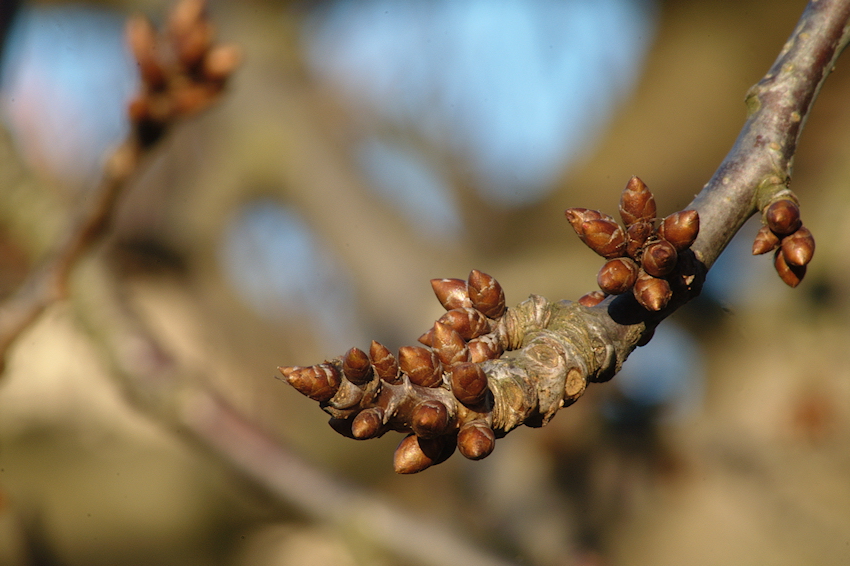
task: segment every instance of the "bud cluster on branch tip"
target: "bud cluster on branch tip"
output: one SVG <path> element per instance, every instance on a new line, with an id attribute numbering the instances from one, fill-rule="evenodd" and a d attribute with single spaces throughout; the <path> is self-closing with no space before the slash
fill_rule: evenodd
<path id="1" fill-rule="evenodd" d="M 214 43 L 214 29 L 206 13 L 206 0 L 180 0 L 170 14 L 164 34 L 158 33 L 151 22 L 143 16 L 134 16 L 127 22 L 126 37 L 131 51 L 138 64 L 141 81 L 141 90 L 130 102 L 128 112 L 141 145 L 153 144 L 173 121 L 196 113 L 208 107 L 218 99 L 228 79 L 240 64 L 241 52 L 235 45 Z"/>
<path id="2" fill-rule="evenodd" d="M 280 367 L 283 378 L 301 393 L 317 401 L 331 416 L 330 424 L 338 433 L 360 440 L 378 437 L 391 430 L 413 433 L 402 440 L 395 453 L 394 464 L 398 473 L 415 473 L 445 460 L 458 448 L 465 457 L 476 460 L 488 456 L 494 448 L 496 435 L 491 426 L 493 399 L 481 362 L 501 357 L 507 345 L 501 320 L 507 312 L 504 291 L 494 277 L 473 269 L 467 279 L 433 279 L 431 284 L 435 294 L 447 312 L 418 340 L 425 346 L 403 346 L 396 357 L 381 343 L 373 341 L 368 353 L 353 347 L 339 358 L 309 367 Z"/>
<path id="3" fill-rule="evenodd" d="M 608 259 L 598 273 L 597 282 L 602 292 L 595 291 L 582 296 L 578 302 L 591 308 L 602 302 L 606 296 L 623 294 L 631 290 L 637 301 L 647 310 L 658 311 L 666 307 L 672 297 L 670 278 L 675 276 L 680 256 L 689 249 L 699 234 L 699 216 L 696 210 L 679 211 L 664 218 L 656 229 L 657 208 L 654 197 L 644 182 L 634 175 L 628 182 L 621 196 L 619 210 L 625 228 L 621 227 L 612 217 L 598 211 L 581 208 L 570 208 L 565 211 L 566 217 L 582 241 L 596 253 Z"/>
<path id="4" fill-rule="evenodd" d="M 789 286 L 796 287 L 802 280 L 806 272 L 806 266 L 812 259 L 815 249 L 815 243 L 812 233 L 802 224 L 799 206 L 794 195 L 788 193 L 765 206 L 763 212 L 763 225 L 756 235 L 752 251 L 755 256 L 775 250 L 774 265 L 779 276 Z"/>

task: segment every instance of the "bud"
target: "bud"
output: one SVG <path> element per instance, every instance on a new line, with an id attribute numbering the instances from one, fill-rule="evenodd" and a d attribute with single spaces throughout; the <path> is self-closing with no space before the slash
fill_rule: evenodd
<path id="1" fill-rule="evenodd" d="M 801 267 L 807 265 L 812 259 L 815 249 L 815 241 L 812 234 L 805 226 L 801 226 L 797 231 L 783 239 L 781 245 L 783 254 L 786 262 L 791 266 Z"/>
<path id="2" fill-rule="evenodd" d="M 582 224 L 587 221 L 602 219 L 607 219 L 613 221 L 613 218 L 599 211 L 583 208 L 570 208 L 565 210 L 565 216 L 579 237 L 583 239 Z"/>
<path id="3" fill-rule="evenodd" d="M 424 439 L 433 438 L 446 432 L 449 427 L 449 417 L 448 410 L 444 404 L 436 400 L 430 400 L 421 403 L 413 409 L 410 419 L 410 425 L 416 435 Z"/>
<path id="4" fill-rule="evenodd" d="M 430 283 L 435 294 L 439 301 L 446 310 L 450 310 L 458 308 L 468 308 L 473 305 L 469 298 L 466 281 L 455 278 L 445 278 L 443 279 L 432 279 Z"/>
<path id="5" fill-rule="evenodd" d="M 437 356 L 444 365 L 449 366 L 456 363 L 469 361 L 469 352 L 466 343 L 460 335 L 452 329 L 438 321 L 434 323 L 432 338 L 432 346 Z"/>
<path id="6" fill-rule="evenodd" d="M 646 185 L 637 176 L 633 176 L 627 184 L 621 196 L 619 207 L 620 214 L 624 222 L 627 227 L 641 221 L 647 221 L 653 224 L 656 214 L 656 205 L 653 194 L 649 191 Z"/>
<path id="7" fill-rule="evenodd" d="M 673 213 L 665 218 L 659 227 L 658 234 L 659 236 L 673 245 L 677 252 L 683 251 L 691 246 L 695 240 L 699 232 L 699 213 L 695 210 L 686 210 Z"/>
<path id="8" fill-rule="evenodd" d="M 206 79 L 219 82 L 227 80 L 240 65 L 242 58 L 241 50 L 235 45 L 231 44 L 214 45 L 204 57 L 203 62 L 203 73 Z"/>
<path id="9" fill-rule="evenodd" d="M 348 380 L 357 385 L 363 385 L 372 379 L 372 367 L 369 358 L 366 353 L 355 347 L 349 350 L 343 357 L 342 370 Z"/>
<path id="10" fill-rule="evenodd" d="M 434 352 L 426 348 L 411 346 L 404 346 L 399 349 L 399 364 L 401 371 L 407 375 L 411 382 L 417 385 L 425 387 L 438 387 L 442 381 L 442 367 L 439 360 Z"/>
<path id="11" fill-rule="evenodd" d="M 505 311 L 505 297 L 504 292 L 500 284 L 491 276 L 477 270 L 473 269 L 469 275 L 467 288 L 470 299 L 474 308 L 481 312 L 488 317 L 494 319 L 501 317 Z"/>
<path id="12" fill-rule="evenodd" d="M 376 374 L 385 381 L 391 384 L 398 383 L 399 364 L 389 349 L 376 341 L 372 341 L 369 355 Z"/>
<path id="13" fill-rule="evenodd" d="M 454 439 L 443 436 L 431 439 L 422 439 L 412 434 L 403 439 L 397 448 L 394 455 L 394 469 L 397 474 L 410 474 L 422 471 L 433 465 L 441 463 L 451 456 L 455 448 Z"/>
<path id="14" fill-rule="evenodd" d="M 478 404 L 483 400 L 488 390 L 487 376 L 481 367 L 475 363 L 466 362 L 452 366 L 450 380 L 452 393 L 463 405 L 472 406 Z"/>
<path id="15" fill-rule="evenodd" d="M 653 227 L 651 223 L 644 221 L 640 221 L 629 226 L 626 231 L 626 254 L 632 258 L 636 258 L 646 242 L 653 232 Z"/>
<path id="16" fill-rule="evenodd" d="M 755 238 L 752 251 L 753 255 L 760 255 L 776 249 L 780 244 L 780 239 L 771 231 L 769 227 L 765 225 L 760 228 Z"/>
<path id="17" fill-rule="evenodd" d="M 666 280 L 653 277 L 647 273 L 641 272 L 638 277 L 633 288 L 634 295 L 638 302 L 645 308 L 650 311 L 659 311 L 667 305 L 672 295 L 669 284 Z"/>
<path id="18" fill-rule="evenodd" d="M 143 16 L 133 16 L 128 20 L 125 32 L 127 42 L 137 62 L 142 81 L 152 88 L 157 89 L 163 86 L 165 82 L 165 73 L 158 60 L 157 45 L 157 33 L 150 21 Z"/>
<path id="19" fill-rule="evenodd" d="M 341 377 L 335 367 L 327 363 L 307 367 L 293 366 L 278 368 L 286 381 L 302 394 L 316 401 L 325 402 L 331 399 L 339 388 Z"/>
<path id="20" fill-rule="evenodd" d="M 579 298 L 577 302 L 582 305 L 586 307 L 593 307 L 597 305 L 603 301 L 607 296 L 604 292 L 600 291 L 593 291 L 586 294 Z"/>
<path id="21" fill-rule="evenodd" d="M 476 363 L 484 362 L 483 361 L 500 357 L 504 350 L 498 339 L 492 334 L 487 334 L 479 337 L 468 342 L 467 346 L 469 351 L 469 361 Z"/>
<path id="22" fill-rule="evenodd" d="M 445 313 L 438 321 L 454 330 L 465 340 L 470 340 L 485 333 L 489 332 L 490 328 L 489 321 L 482 313 L 475 309 L 467 308 L 453 309 Z"/>
<path id="23" fill-rule="evenodd" d="M 628 258 L 615 258 L 606 262 L 600 270 L 597 276 L 597 282 L 600 288 L 604 293 L 611 294 L 621 294 L 629 290 L 634 285 L 639 270 L 637 264 L 632 260 Z"/>
<path id="24" fill-rule="evenodd" d="M 767 224 L 772 231 L 780 236 L 788 235 L 796 231 L 801 225 L 799 206 L 793 200 L 785 198 L 775 201 L 768 206 L 764 213 L 764 217 Z"/>
<path id="25" fill-rule="evenodd" d="M 625 254 L 626 248 L 626 241 L 624 229 L 612 220 L 601 219 L 587 221 L 582 224 L 583 240 L 587 246 L 600 255 L 607 258 L 619 257 Z"/>
<path id="26" fill-rule="evenodd" d="M 641 259 L 642 266 L 646 273 L 655 277 L 663 277 L 671 273 L 676 265 L 678 255 L 674 246 L 664 239 L 660 239 L 645 246 Z"/>
<path id="27" fill-rule="evenodd" d="M 353 420 L 351 426 L 352 436 L 356 439 L 368 439 L 376 437 L 381 430 L 383 423 L 384 410 L 380 407 L 372 407 L 364 410 L 357 414 Z"/>
<path id="28" fill-rule="evenodd" d="M 426 346 L 431 347 L 433 343 L 434 335 L 434 329 L 433 327 L 427 331 L 420 336 L 420 337 L 416 340 Z"/>
<path id="29" fill-rule="evenodd" d="M 782 247 L 775 252 L 774 265 L 776 270 L 781 279 L 792 288 L 798 286 L 804 277 L 806 272 L 806 265 L 800 266 L 788 265 Z"/>
<path id="30" fill-rule="evenodd" d="M 458 448 L 462 455 L 467 458 L 473 460 L 479 460 L 484 458 L 491 454 L 494 448 L 496 439 L 493 431 L 484 421 L 473 421 L 463 425 L 458 433 L 457 442 Z"/>

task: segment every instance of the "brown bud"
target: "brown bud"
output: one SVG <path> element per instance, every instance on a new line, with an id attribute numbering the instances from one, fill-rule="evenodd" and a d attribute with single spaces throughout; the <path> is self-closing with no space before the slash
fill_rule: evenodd
<path id="1" fill-rule="evenodd" d="M 356 439 L 366 439 L 373 438 L 379 434 L 383 425 L 384 410 L 380 407 L 372 407 L 364 410 L 357 414 L 353 420 L 351 426 L 352 436 Z"/>
<path id="2" fill-rule="evenodd" d="M 626 242 L 624 229 L 612 220 L 601 219 L 587 221 L 582 224 L 583 240 L 587 246 L 600 255 L 607 258 L 619 257 L 624 255 L 626 250 Z"/>
<path id="3" fill-rule="evenodd" d="M 237 69 L 241 62 L 242 58 L 242 53 L 238 46 L 231 44 L 214 45 L 205 56 L 203 60 L 203 72 L 205 77 L 210 80 L 217 81 L 225 81 Z"/>
<path id="4" fill-rule="evenodd" d="M 453 366 L 451 370 L 451 387 L 453 395 L 463 404 L 469 406 L 475 405 L 482 401 L 487 393 L 488 387 L 487 377 L 480 365 L 473 363 L 467 362 Z"/>
<path id="5" fill-rule="evenodd" d="M 462 455 L 467 458 L 473 460 L 479 460 L 484 458 L 491 454 L 494 448 L 496 439 L 493 431 L 484 421 L 473 421 L 463 425 L 459 431 L 457 441 L 458 448 Z"/>
<path id="6" fill-rule="evenodd" d="M 678 253 L 683 251 L 691 246 L 695 240 L 699 232 L 699 213 L 695 210 L 686 210 L 673 213 L 664 219 L 658 229 L 658 235 L 672 244 Z"/>
<path id="7" fill-rule="evenodd" d="M 394 469 L 396 473 L 405 474 L 417 473 L 433 465 L 441 463 L 451 456 L 455 448 L 454 439 L 442 436 L 431 439 L 422 439 L 412 434 L 403 439 L 397 448 L 394 455 Z"/>
<path id="8" fill-rule="evenodd" d="M 620 214 L 624 222 L 627 227 L 637 222 L 644 221 L 654 222 L 656 214 L 656 205 L 653 194 L 649 191 L 647 187 L 637 176 L 633 176 L 627 184 L 621 196 L 619 207 Z"/>
<path id="9" fill-rule="evenodd" d="M 678 257 L 677 251 L 673 245 L 664 239 L 660 239 L 645 246 L 641 259 L 641 263 L 644 270 L 650 275 L 657 277 L 663 277 L 671 273 L 675 267 Z"/>
<path id="10" fill-rule="evenodd" d="M 651 223 L 644 221 L 640 221 L 629 226 L 626 231 L 626 253 L 629 257 L 636 258 L 646 242 L 653 232 L 653 227 Z"/>
<path id="11" fill-rule="evenodd" d="M 466 281 L 454 278 L 446 278 L 444 279 L 431 279 L 431 285 L 433 290 L 439 301 L 446 310 L 450 310 L 458 308 L 468 308 L 473 306 L 468 294 Z"/>
<path id="12" fill-rule="evenodd" d="M 599 211 L 583 208 L 570 208 L 565 210 L 565 216 L 577 234 L 583 239 L 583 235 L 582 224 L 587 221 L 593 220 L 604 219 L 613 220 L 613 218 Z"/>
<path id="13" fill-rule="evenodd" d="M 577 302 L 582 305 L 588 307 L 593 307 L 597 305 L 603 301 L 608 295 L 601 291 L 593 291 L 586 294 L 579 298 Z"/>
<path id="14" fill-rule="evenodd" d="M 611 294 L 621 294 L 629 290 L 634 285 L 639 270 L 637 265 L 632 259 L 626 258 L 615 258 L 606 262 L 600 270 L 597 276 L 597 282 L 600 288 L 604 293 Z"/>
<path id="15" fill-rule="evenodd" d="M 369 358 L 366 353 L 355 347 L 349 350 L 343 357 L 342 370 L 348 380 L 357 385 L 361 385 L 366 383 L 372 379 L 372 367 Z"/>
<path id="16" fill-rule="evenodd" d="M 438 321 L 454 330 L 465 340 L 470 340 L 487 332 L 489 332 L 490 328 L 488 320 L 482 313 L 475 309 L 466 308 L 448 310 Z"/>
<path id="17" fill-rule="evenodd" d="M 156 31 L 150 21 L 143 16 L 132 16 L 127 23 L 125 34 L 130 48 L 137 62 L 142 81 L 152 88 L 160 88 L 165 82 L 165 72 L 158 60 Z"/>
<path id="18" fill-rule="evenodd" d="M 767 224 L 772 231 L 780 236 L 791 234 L 801 226 L 800 213 L 800 209 L 796 202 L 790 199 L 785 198 L 772 202 L 766 209 L 764 213 L 764 217 Z"/>
<path id="19" fill-rule="evenodd" d="M 444 365 L 449 366 L 456 363 L 469 361 L 469 352 L 466 343 L 460 335 L 452 329 L 438 321 L 434 324 L 431 344 L 435 352 L 440 360 Z"/>
<path id="20" fill-rule="evenodd" d="M 784 257 L 789 266 L 806 266 L 811 260 L 815 250 L 815 241 L 809 229 L 802 225 L 798 230 L 783 239 L 781 244 Z"/>
<path id="21" fill-rule="evenodd" d="M 382 379 L 391 384 L 398 383 L 399 364 L 389 349 L 376 341 L 372 341 L 369 355 L 373 365 L 375 373 Z"/>
<path id="22" fill-rule="evenodd" d="M 328 363 L 306 367 L 294 366 L 278 368 L 286 381 L 302 394 L 316 401 L 325 402 L 332 398 L 340 386 L 340 375 L 337 369 Z"/>
<path id="23" fill-rule="evenodd" d="M 801 266 L 789 265 L 786 259 L 782 247 L 775 252 L 774 265 L 776 270 L 781 279 L 792 288 L 798 286 L 804 277 L 806 272 L 806 265 Z"/>
<path id="24" fill-rule="evenodd" d="M 765 225 L 760 228 L 755 238 L 752 251 L 753 255 L 760 255 L 775 250 L 780 244 L 780 239 L 771 231 L 769 227 Z"/>
<path id="25" fill-rule="evenodd" d="M 427 331 L 420 336 L 417 340 L 419 342 L 426 346 L 432 346 L 434 335 L 434 329 L 433 327 Z"/>
<path id="26" fill-rule="evenodd" d="M 504 292 L 500 284 L 492 276 L 474 269 L 470 273 L 468 279 L 468 291 L 473 307 L 488 317 L 494 319 L 501 317 L 505 310 L 505 297 Z"/>
<path id="27" fill-rule="evenodd" d="M 404 346 L 399 349 L 399 365 L 402 372 L 406 374 L 412 383 L 425 387 L 438 387 L 442 381 L 442 367 L 440 362 L 436 355 L 432 350 L 425 348 L 413 346 Z"/>
<path id="28" fill-rule="evenodd" d="M 484 362 L 483 361 L 500 357 L 504 350 L 498 339 L 492 334 L 486 334 L 470 341 L 467 345 L 469 352 L 469 361 L 476 363 Z"/>
<path id="29" fill-rule="evenodd" d="M 446 432 L 449 426 L 449 417 L 448 410 L 444 404 L 436 400 L 430 400 L 421 403 L 413 409 L 410 420 L 410 425 L 416 435 L 422 438 L 433 438 Z"/>
<path id="30" fill-rule="evenodd" d="M 664 308 L 668 303 L 672 295 L 669 284 L 666 280 L 653 277 L 641 271 L 638 277 L 633 288 L 634 296 L 643 307 L 651 311 L 658 311 Z"/>

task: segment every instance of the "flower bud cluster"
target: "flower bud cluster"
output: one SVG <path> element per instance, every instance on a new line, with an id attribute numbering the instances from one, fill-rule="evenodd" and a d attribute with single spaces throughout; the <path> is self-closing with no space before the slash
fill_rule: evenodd
<path id="1" fill-rule="evenodd" d="M 165 33 L 158 33 L 151 22 L 143 16 L 134 16 L 127 22 L 126 38 L 138 66 L 142 85 L 140 92 L 129 104 L 128 112 L 141 145 L 148 146 L 157 141 L 172 122 L 203 110 L 217 100 L 228 79 L 241 62 L 241 52 L 234 44 L 214 44 L 214 28 L 206 15 L 206 0 L 180 0 L 169 15 Z"/>
<path id="2" fill-rule="evenodd" d="M 774 200 L 763 209 L 763 226 L 756 235 L 752 251 L 755 256 L 774 251 L 774 266 L 781 279 L 789 286 L 796 287 L 802 280 L 806 272 L 806 266 L 812 259 L 815 249 L 815 243 L 812 233 L 802 223 L 800 216 L 800 209 L 794 194 L 786 194 Z"/>
<path id="3" fill-rule="evenodd" d="M 699 233 L 699 214 L 694 210 L 679 211 L 664 218 L 656 228 L 656 203 L 653 195 L 639 178 L 634 176 L 628 182 L 621 196 L 619 211 L 625 227 L 620 226 L 612 217 L 598 211 L 581 208 L 571 208 L 564 211 L 568 221 L 585 244 L 607 260 L 597 275 L 597 282 L 602 292 L 595 291 L 580 298 L 579 302 L 587 307 L 599 304 L 607 295 L 618 295 L 631 291 L 642 306 L 651 311 L 659 311 L 669 303 L 672 293 L 669 278 L 674 274 L 681 254 L 690 248 Z"/>
<path id="4" fill-rule="evenodd" d="M 303 394 L 319 402 L 332 417 L 330 424 L 340 433 L 356 439 L 376 438 L 390 430 L 409 432 L 395 451 L 394 466 L 397 473 L 415 473 L 446 460 L 456 449 L 467 458 L 476 460 L 489 456 L 495 445 L 496 434 L 491 426 L 493 400 L 481 362 L 500 357 L 508 344 L 500 321 L 506 312 L 505 294 L 495 278 L 473 269 L 467 280 L 455 279 L 433 279 L 431 284 L 436 296 L 447 312 L 419 339 L 423 346 L 403 346 L 395 357 L 383 344 L 373 341 L 368 353 L 353 347 L 342 357 L 309 367 L 292 366 L 279 368 L 285 380 Z"/>

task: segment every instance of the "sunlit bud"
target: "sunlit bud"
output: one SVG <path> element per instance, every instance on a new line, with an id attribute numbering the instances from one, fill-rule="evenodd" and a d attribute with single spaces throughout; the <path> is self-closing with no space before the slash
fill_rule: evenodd
<path id="1" fill-rule="evenodd" d="M 672 294 L 669 284 L 666 280 L 653 277 L 645 273 L 641 272 L 638 277 L 633 288 L 634 296 L 641 305 L 648 310 L 653 311 L 658 311 L 664 308 L 668 303 Z"/>
<path id="2" fill-rule="evenodd" d="M 431 285 L 433 290 L 439 301 L 446 310 L 450 310 L 460 308 L 468 308 L 473 306 L 468 294 L 466 281 L 455 278 L 445 278 L 443 279 L 431 279 Z"/>
<path id="3" fill-rule="evenodd" d="M 453 309 L 445 313 L 438 321 L 454 330 L 465 340 L 469 340 L 488 332 L 490 328 L 488 319 L 478 310 L 470 308 L 464 308 L 460 309 Z"/>
<path id="4" fill-rule="evenodd" d="M 342 369 L 347 379 L 358 386 L 366 383 L 372 379 L 372 367 L 368 356 L 361 350 L 355 347 L 350 349 L 343 357 Z"/>
<path id="5" fill-rule="evenodd" d="M 783 239 L 781 244 L 783 253 L 785 260 L 789 265 L 798 267 L 807 265 L 812 259 L 815 249 L 815 241 L 812 234 L 808 228 L 801 226 L 798 230 Z"/>
<path id="6" fill-rule="evenodd" d="M 583 240 L 587 246 L 600 255 L 607 258 L 619 257 L 625 254 L 626 248 L 625 232 L 617 223 L 612 220 L 601 219 L 587 221 L 582 224 Z"/>
<path id="7" fill-rule="evenodd" d="M 203 64 L 203 73 L 207 79 L 215 81 L 224 81 L 237 69 L 241 62 L 242 58 L 241 50 L 236 45 L 230 44 L 214 45 L 204 57 Z"/>
<path id="8" fill-rule="evenodd" d="M 392 384 L 398 383 L 399 365 L 394 355 L 384 346 L 376 341 L 372 341 L 371 343 L 369 356 L 371 360 L 376 374 L 385 381 Z"/>
<path id="9" fill-rule="evenodd" d="M 504 292 L 500 284 L 491 276 L 474 269 L 469 273 L 468 284 L 468 294 L 474 308 L 481 312 L 486 316 L 494 319 L 498 318 L 504 314 L 505 308 L 505 297 Z"/>
<path id="10" fill-rule="evenodd" d="M 410 425 L 416 435 L 422 438 L 432 438 L 437 436 L 446 432 L 449 426 L 449 415 L 446 406 L 441 402 L 434 400 L 430 400 L 419 404 L 413 409 L 410 420 Z"/>
<path id="11" fill-rule="evenodd" d="M 606 262 L 600 270 L 597 276 L 597 282 L 600 288 L 604 293 L 611 294 L 621 294 L 629 290 L 634 285 L 639 270 L 637 264 L 632 260 L 628 258 L 615 258 Z"/>
<path id="12" fill-rule="evenodd" d="M 644 270 L 650 275 L 657 277 L 663 277 L 671 273 L 676 265 L 678 255 L 674 246 L 662 238 L 645 246 L 641 259 L 641 263 Z"/>
<path id="13" fill-rule="evenodd" d="M 629 226 L 626 231 L 626 253 L 629 257 L 636 258 L 644 245 L 653 232 L 653 227 L 651 223 L 644 221 L 640 221 Z"/>
<path id="14" fill-rule="evenodd" d="M 487 380 L 487 376 L 479 364 L 467 362 L 452 366 L 450 378 L 452 393 L 462 404 L 469 406 L 475 405 L 483 400 L 488 389 Z"/>
<path id="15" fill-rule="evenodd" d="M 463 425 L 460 429 L 458 434 L 457 441 L 458 448 L 462 455 L 467 458 L 473 460 L 479 460 L 484 458 L 491 454 L 494 448 L 496 439 L 493 431 L 484 421 L 473 421 Z"/>
<path id="16" fill-rule="evenodd" d="M 412 383 L 425 387 L 438 387 L 442 381 L 442 367 L 440 362 L 436 355 L 432 350 L 425 348 L 413 346 L 404 346 L 399 349 L 399 365 L 402 372 L 406 374 Z"/>
<path id="17" fill-rule="evenodd" d="M 421 343 L 426 346 L 432 346 L 433 341 L 434 337 L 434 329 L 433 327 L 418 337 L 417 341 Z"/>
<path id="18" fill-rule="evenodd" d="M 339 388 L 341 375 L 331 364 L 320 364 L 307 367 L 294 366 L 278 368 L 286 381 L 302 394 L 317 401 L 324 402 L 332 398 Z"/>
<path id="19" fill-rule="evenodd" d="M 778 236 L 771 231 L 769 227 L 765 225 L 760 228 L 755 238 L 752 250 L 753 255 L 760 255 L 775 250 L 780 244 L 780 240 Z"/>
<path id="20" fill-rule="evenodd" d="M 203 56 L 211 45 L 214 33 L 211 25 L 205 17 L 206 2 L 202 0 L 183 0 L 176 5 L 169 18 L 169 31 L 175 46 L 179 60 L 185 67 L 192 67 L 201 62 Z"/>
<path id="21" fill-rule="evenodd" d="M 132 16 L 127 23 L 125 34 L 130 48 L 137 62 L 142 81 L 152 88 L 160 88 L 165 82 L 165 73 L 158 60 L 157 45 L 157 33 L 150 21 L 142 16 Z"/>
<path id="22" fill-rule="evenodd" d="M 423 439 L 411 434 L 403 439 L 397 448 L 394 455 L 394 469 L 396 473 L 403 474 L 417 473 L 433 465 L 441 463 L 451 456 L 455 448 L 454 439 L 446 436 L 441 436 L 431 439 Z"/>
<path id="23" fill-rule="evenodd" d="M 379 434 L 383 425 L 384 410 L 380 407 L 372 407 L 364 410 L 357 414 L 354 418 L 351 425 L 352 436 L 357 439 L 366 439 L 373 438 Z"/>
<path id="24" fill-rule="evenodd" d="M 607 296 L 604 292 L 600 291 L 593 291 L 586 294 L 579 298 L 577 302 L 582 305 L 588 307 L 592 307 L 597 305 L 603 301 Z"/>
<path id="25" fill-rule="evenodd" d="M 689 248 L 695 240 L 699 232 L 699 213 L 695 210 L 686 210 L 673 213 L 665 218 L 659 227 L 658 232 L 659 236 L 669 242 L 679 252 Z"/>
<path id="26" fill-rule="evenodd" d="M 469 352 L 466 343 L 460 335 L 452 329 L 438 321 L 434 323 L 432 339 L 432 346 L 439 359 L 444 365 L 449 366 L 456 363 L 469 361 Z"/>
<path id="27" fill-rule="evenodd" d="M 637 222 L 644 221 L 654 222 L 656 214 L 656 205 L 653 194 L 649 191 L 647 187 L 637 176 L 633 176 L 627 184 L 621 196 L 619 207 L 620 214 L 624 222 L 627 227 Z"/>
<path id="28" fill-rule="evenodd" d="M 770 204 L 765 211 L 764 218 L 771 230 L 778 235 L 782 236 L 790 234 L 797 230 L 801 225 L 799 206 L 793 200 L 787 199 L 780 199 Z"/>
<path id="29" fill-rule="evenodd" d="M 475 363 L 479 363 L 483 361 L 500 357 L 504 350 L 499 341 L 493 334 L 487 334 L 479 337 L 468 342 L 467 346 L 469 351 L 469 361 Z"/>
<path id="30" fill-rule="evenodd" d="M 599 211 L 585 208 L 570 208 L 565 210 L 565 216 L 579 237 L 583 239 L 583 235 L 582 224 L 587 221 L 602 219 L 613 220 L 613 218 Z"/>
<path id="31" fill-rule="evenodd" d="M 788 264 L 784 255 L 783 248 L 779 248 L 775 253 L 774 264 L 776 270 L 781 279 L 792 288 L 798 286 L 804 277 L 806 272 L 806 266 L 797 266 Z"/>

